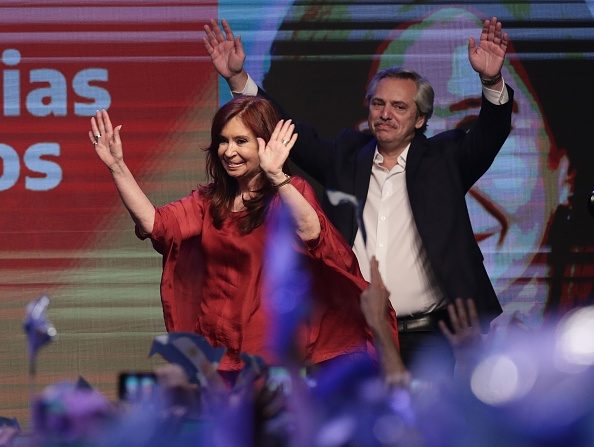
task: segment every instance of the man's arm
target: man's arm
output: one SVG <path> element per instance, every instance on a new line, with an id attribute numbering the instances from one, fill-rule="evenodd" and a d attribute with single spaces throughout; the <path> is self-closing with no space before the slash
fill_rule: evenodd
<path id="1" fill-rule="evenodd" d="M 478 46 L 473 37 L 469 37 L 468 46 L 469 60 L 473 68 L 479 75 L 483 88 L 483 94 L 488 101 L 496 105 L 505 104 L 509 99 L 501 71 L 505 57 L 509 40 L 508 34 L 502 31 L 502 25 L 494 16 L 492 19 L 484 21 Z"/>
<path id="2" fill-rule="evenodd" d="M 509 41 L 508 34 L 503 31 L 501 22 L 494 17 L 484 21 L 478 45 L 473 36 L 468 39 L 468 55 L 471 66 L 479 75 L 483 88 L 483 99 L 479 117 L 465 137 L 457 151 L 459 158 L 461 174 L 467 191 L 488 169 L 503 145 L 511 130 L 511 121 L 513 98 L 513 90 L 504 83 L 501 73 Z"/>
<path id="3" fill-rule="evenodd" d="M 468 54 L 470 63 L 473 69 L 478 73 L 483 85 L 497 91 L 502 91 L 503 87 L 503 82 L 501 72 L 508 44 L 508 34 L 503 32 L 501 22 L 497 21 L 497 17 L 493 17 L 484 21 L 478 46 L 473 36 L 468 39 Z"/>
<path id="4" fill-rule="evenodd" d="M 215 20 L 211 18 L 210 25 L 204 25 L 205 34 L 204 43 L 216 70 L 227 82 L 233 92 L 241 92 L 245 87 L 248 77 L 247 73 L 244 69 L 245 54 L 243 48 L 240 36 L 234 36 L 232 31 L 226 20 L 221 21 L 225 34 L 222 33 L 220 28 Z"/>

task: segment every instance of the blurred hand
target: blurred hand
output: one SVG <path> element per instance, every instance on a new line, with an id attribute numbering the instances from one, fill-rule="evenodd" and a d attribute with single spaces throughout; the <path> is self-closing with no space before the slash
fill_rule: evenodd
<path id="1" fill-rule="evenodd" d="M 447 308 L 451 325 L 451 331 L 443 320 L 438 323 L 440 329 L 451 345 L 456 361 L 457 368 L 470 366 L 482 344 L 482 338 L 480 330 L 480 323 L 475 303 L 472 299 L 462 300 L 461 298 L 457 298 L 454 303 L 450 303 Z"/>
<path id="2" fill-rule="evenodd" d="M 387 325 L 387 307 L 390 293 L 385 286 L 379 270 L 379 265 L 376 258 L 372 257 L 370 264 L 370 285 L 362 293 L 360 298 L 362 311 L 369 327 L 373 330 L 380 328 Z"/>

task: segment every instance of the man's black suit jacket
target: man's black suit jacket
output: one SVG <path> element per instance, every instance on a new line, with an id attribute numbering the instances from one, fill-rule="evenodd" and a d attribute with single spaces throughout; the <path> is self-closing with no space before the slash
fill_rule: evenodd
<path id="1" fill-rule="evenodd" d="M 485 325 L 502 311 L 483 264 L 483 257 L 474 236 L 464 196 L 471 187 L 489 168 L 510 132 L 513 97 L 513 90 L 508 86 L 509 100 L 505 105 L 494 105 L 483 97 L 481 111 L 469 131 L 457 130 L 447 131 L 429 138 L 416 134 L 409 149 L 406 166 L 406 184 L 413 216 L 423 245 L 444 297 L 450 301 L 457 297 L 474 298 L 480 318 Z M 369 185 L 374 153 L 377 142 L 371 134 L 345 129 L 333 140 L 321 139 L 312 127 L 302 123 L 295 123 L 299 137 L 289 156 L 296 164 L 325 188 L 355 195 L 360 203 L 365 203 Z M 351 205 L 344 203 L 334 207 L 324 195 L 323 206 L 329 218 L 352 247 L 358 227 L 355 211 Z M 279 107 L 284 119 L 291 117 Z M 258 95 L 268 96 L 260 89 Z"/>

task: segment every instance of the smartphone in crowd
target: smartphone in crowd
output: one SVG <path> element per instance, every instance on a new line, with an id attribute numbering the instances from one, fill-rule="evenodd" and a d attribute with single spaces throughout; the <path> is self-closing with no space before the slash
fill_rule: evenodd
<path id="1" fill-rule="evenodd" d="M 280 366 L 269 366 L 268 369 L 267 386 L 271 389 L 276 389 L 282 387 L 283 392 L 287 395 L 291 393 L 293 386 L 293 378 L 290 371 L 286 367 Z M 306 368 L 300 368 L 297 372 L 297 378 L 303 381 L 308 386 L 312 386 L 312 380 L 308 377 Z"/>
<path id="2" fill-rule="evenodd" d="M 118 396 L 121 402 L 122 401 L 133 403 L 150 401 L 153 397 L 156 391 L 157 385 L 157 379 L 154 372 L 146 371 L 125 371 L 119 373 L 118 380 Z"/>

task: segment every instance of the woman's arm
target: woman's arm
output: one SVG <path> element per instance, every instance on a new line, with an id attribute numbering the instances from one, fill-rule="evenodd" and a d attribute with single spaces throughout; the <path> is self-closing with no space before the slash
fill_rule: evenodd
<path id="1" fill-rule="evenodd" d="M 288 208 L 296 224 L 297 234 L 303 242 L 316 240 L 320 236 L 321 225 L 316 211 L 304 197 L 290 182 L 290 177 L 282 172 L 283 165 L 297 139 L 297 134 L 294 134 L 294 126 L 290 120 L 286 121 L 280 120 L 267 144 L 263 139 L 258 137 L 260 166 L 273 186 L 277 188 L 279 196 Z"/>
<path id="2" fill-rule="evenodd" d="M 106 110 L 97 111 L 95 116 L 91 118 L 91 129 L 89 133 L 89 137 L 99 157 L 105 164 L 111 172 L 114 182 L 123 203 L 134 221 L 142 232 L 146 234 L 152 233 L 155 217 L 155 208 L 139 186 L 125 163 L 123 159 L 123 151 L 120 136 L 121 125 L 113 128 Z"/>

